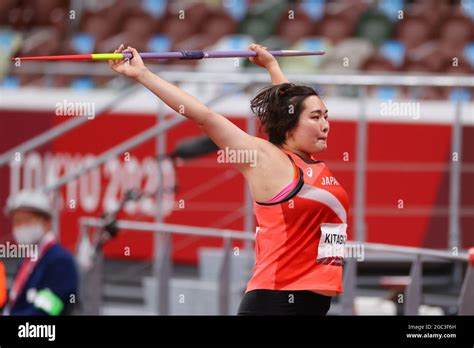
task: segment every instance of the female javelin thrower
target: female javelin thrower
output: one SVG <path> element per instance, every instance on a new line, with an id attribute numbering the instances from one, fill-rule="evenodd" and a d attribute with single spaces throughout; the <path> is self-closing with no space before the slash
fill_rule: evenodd
<path id="1" fill-rule="evenodd" d="M 256 239 L 256 260 L 253 272 L 239 309 L 239 315 L 326 315 L 329 309 L 332 296 L 342 292 L 342 281 L 343 247 L 345 242 L 349 201 L 346 193 L 322 161 L 315 160 L 314 155 L 326 149 L 329 130 L 328 111 L 322 100 L 312 88 L 288 83 L 280 69 L 276 59 L 261 46 L 253 44 L 249 47 L 258 55 L 249 59 L 254 63 L 267 69 L 274 85 L 261 90 L 251 102 L 251 109 L 258 116 L 270 140 L 249 135 L 231 122 L 176 86 L 162 79 L 147 69 L 135 48 L 121 46 L 114 52 L 133 52 L 133 59 L 108 61 L 112 69 L 142 84 L 175 111 L 181 113 L 201 127 L 221 149 L 256 151 L 257 163 L 235 163 L 236 167 L 243 175 L 250 186 L 258 225 Z"/>

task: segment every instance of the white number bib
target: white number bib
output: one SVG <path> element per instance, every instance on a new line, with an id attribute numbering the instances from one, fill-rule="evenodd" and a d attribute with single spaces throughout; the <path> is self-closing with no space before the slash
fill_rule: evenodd
<path id="1" fill-rule="evenodd" d="M 320 225 L 321 232 L 321 236 L 318 249 L 318 261 L 329 258 L 344 258 L 344 248 L 347 237 L 346 231 L 347 229 L 347 224 L 324 223 Z"/>

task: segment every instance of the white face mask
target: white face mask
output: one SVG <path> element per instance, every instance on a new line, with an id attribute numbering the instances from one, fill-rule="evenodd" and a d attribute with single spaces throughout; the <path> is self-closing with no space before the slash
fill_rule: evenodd
<path id="1" fill-rule="evenodd" d="M 13 236 L 17 244 L 34 244 L 38 243 L 45 232 L 45 230 L 42 224 L 34 224 L 25 226 L 17 227 L 13 229 Z"/>

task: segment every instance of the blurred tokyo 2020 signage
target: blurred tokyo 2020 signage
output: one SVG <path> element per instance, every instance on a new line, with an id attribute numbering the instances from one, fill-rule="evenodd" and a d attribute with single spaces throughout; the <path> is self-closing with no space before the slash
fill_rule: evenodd
<path id="1" fill-rule="evenodd" d="M 110 213 L 117 209 L 125 193 L 132 188 L 151 194 L 156 192 L 156 195 L 151 195 L 136 201 L 127 202 L 124 207 L 124 211 L 127 215 L 156 216 L 158 212 L 157 198 L 159 189 L 161 194 L 160 211 L 166 217 L 173 209 L 175 199 L 174 195 L 175 175 L 174 167 L 170 160 L 157 161 L 154 157 L 148 156 L 140 159 L 127 152 L 120 158 L 115 158 L 67 183 L 60 192 L 58 206 L 61 211 L 69 212 L 78 210 L 85 214 L 94 214 L 100 212 Z M 14 159 L 10 162 L 9 195 L 24 189 L 28 190 L 46 187 L 56 182 L 58 178 L 68 176 L 93 162 L 97 156 L 93 154 L 47 153 L 30 152 L 21 160 Z"/>

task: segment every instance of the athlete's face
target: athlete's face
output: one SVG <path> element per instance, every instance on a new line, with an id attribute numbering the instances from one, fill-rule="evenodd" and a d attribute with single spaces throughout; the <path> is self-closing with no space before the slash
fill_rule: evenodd
<path id="1" fill-rule="evenodd" d="M 324 151 L 327 147 L 327 141 L 329 130 L 328 111 L 322 100 L 317 96 L 309 96 L 304 101 L 304 108 L 300 115 L 296 128 L 291 131 L 287 134 L 287 141 L 291 142 L 296 149 L 309 154 L 312 154 Z"/>

